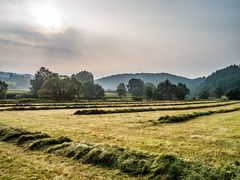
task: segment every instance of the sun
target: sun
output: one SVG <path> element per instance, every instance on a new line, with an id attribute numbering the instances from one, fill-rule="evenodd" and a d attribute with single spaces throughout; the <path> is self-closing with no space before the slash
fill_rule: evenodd
<path id="1" fill-rule="evenodd" d="M 34 22 L 42 28 L 42 30 L 46 32 L 47 33 L 61 33 L 65 31 L 66 30 L 66 26 L 64 26 L 63 19 L 61 14 L 58 10 L 51 6 L 50 5 L 36 4 L 32 10 L 33 10 L 34 18 Z"/>

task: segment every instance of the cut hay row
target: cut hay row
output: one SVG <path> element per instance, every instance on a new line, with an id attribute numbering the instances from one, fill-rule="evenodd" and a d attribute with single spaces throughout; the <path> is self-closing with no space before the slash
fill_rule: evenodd
<path id="1" fill-rule="evenodd" d="M 201 100 L 194 100 L 186 101 L 182 100 L 184 101 L 134 101 L 124 102 L 126 101 L 114 102 L 103 101 L 101 102 L 95 101 L 83 102 L 69 103 L 65 102 L 45 103 L 18 103 L 4 104 L 0 102 L 0 107 L 4 107 L 23 106 L 82 106 L 101 105 L 113 105 L 111 104 L 118 105 L 136 105 L 140 104 L 144 105 L 153 104 L 170 104 L 175 103 L 173 104 L 181 103 L 179 104 L 185 103 L 183 104 L 192 103 L 200 104 L 205 103 L 214 103 L 226 101 L 227 100 L 209 100 L 205 101 Z"/>
<path id="2" fill-rule="evenodd" d="M 108 145 L 101 145 L 82 143 L 75 145 L 68 137 L 52 138 L 45 134 L 38 132 L 33 133 L 22 129 L 16 129 L 9 127 L 0 127 L 0 140 L 10 142 L 18 145 L 19 140 L 21 145 L 29 150 L 42 151 L 48 153 L 53 153 L 60 156 L 68 157 L 81 162 L 101 166 L 110 169 L 116 169 L 134 176 L 143 177 L 143 176 L 152 179 L 225 179 L 227 180 L 239 178 L 240 167 L 236 165 L 228 166 L 223 169 L 219 169 L 209 166 L 204 165 L 199 162 L 193 162 L 185 161 L 172 154 L 160 154 L 160 155 L 145 153 L 121 147 Z M 47 137 L 37 136 L 41 134 Z M 25 139 L 23 141 L 19 139 Z"/>
<path id="3" fill-rule="evenodd" d="M 124 109 L 106 110 L 97 109 L 85 110 L 79 110 L 74 113 L 74 115 L 90 115 L 105 114 L 122 113 L 131 113 L 140 112 L 157 111 L 162 111 L 179 110 L 185 110 L 198 109 L 207 108 L 218 107 L 230 105 L 237 104 L 239 104 L 239 102 L 227 102 L 229 103 L 224 103 L 208 105 L 196 106 L 175 107 L 159 108 L 150 108 L 128 109 Z"/>
<path id="4" fill-rule="evenodd" d="M 223 109 L 214 111 L 198 112 L 194 112 L 190 114 L 182 114 L 175 116 L 168 116 L 170 115 L 160 117 L 158 120 L 154 121 L 151 120 L 150 122 L 153 122 L 153 124 L 166 123 L 175 123 L 187 121 L 194 119 L 198 117 L 205 116 L 207 116 L 215 114 L 227 113 L 231 112 L 238 111 L 240 110 L 240 108 L 235 108 L 231 109 Z"/>
<path id="5" fill-rule="evenodd" d="M 172 103 L 143 103 L 135 104 L 137 103 L 129 104 L 131 103 L 125 104 L 126 103 L 120 104 L 121 103 L 113 104 L 104 104 L 100 105 L 96 104 L 54 104 L 25 104 L 5 105 L 0 106 L 0 108 L 6 108 L 1 110 L 14 110 L 12 111 L 21 110 L 42 110 L 61 109 L 76 109 L 95 108 L 109 108 L 128 107 L 141 107 L 160 106 L 175 106 L 188 105 L 207 104 L 211 104 L 223 102 L 225 101 L 217 101 L 211 102 L 213 101 L 205 102 L 206 101 L 202 102 L 197 101 L 199 102 L 192 102 Z"/>

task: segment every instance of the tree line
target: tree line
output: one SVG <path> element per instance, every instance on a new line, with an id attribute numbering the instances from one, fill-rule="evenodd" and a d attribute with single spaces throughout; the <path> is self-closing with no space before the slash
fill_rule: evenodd
<path id="1" fill-rule="evenodd" d="M 82 71 L 76 74 L 70 76 L 62 75 L 55 73 L 44 67 L 41 67 L 35 74 L 34 78 L 30 82 L 31 86 L 30 90 L 31 98 L 48 99 L 59 101 L 70 101 L 75 99 L 79 99 L 94 100 L 103 99 L 105 95 L 104 89 L 99 85 L 94 83 L 94 77 L 92 73 L 87 71 Z M 175 84 L 168 80 L 161 82 L 156 86 L 151 83 L 146 83 L 140 79 L 133 78 L 128 81 L 128 84 L 120 83 L 117 87 L 116 91 L 119 97 L 121 98 L 125 97 L 129 92 L 133 100 L 141 100 L 145 99 L 150 100 L 183 100 L 191 93 L 186 84 L 181 83 Z M 232 88 L 227 91 L 222 87 L 218 86 L 214 89 L 212 91 L 208 88 L 202 89 L 198 95 L 197 99 L 207 99 L 214 94 L 214 97 L 219 98 L 224 94 L 227 98 L 231 100 L 240 100 L 240 87 L 235 84 Z M 0 99 L 5 99 L 7 94 L 8 85 L 5 81 L 0 81 Z M 234 66 L 230 66 L 227 70 L 233 70 L 239 70 L 239 67 Z M 213 73 L 212 77 L 216 76 L 220 73 L 218 72 L 214 74 Z M 222 74 L 223 70 L 219 72 L 221 72 Z M 213 79 L 215 78 L 208 78 Z"/>
<path id="2" fill-rule="evenodd" d="M 37 71 L 34 78 L 30 81 L 31 87 L 30 89 L 33 96 L 37 97 L 35 98 L 51 99 L 59 101 L 63 101 L 77 99 L 82 99 L 95 100 L 100 99 L 104 97 L 104 90 L 100 85 L 96 84 L 94 84 L 94 78 L 91 72 L 86 71 L 82 71 L 77 74 L 73 74 L 71 77 L 67 76 L 63 76 L 56 73 L 54 73 L 44 67 L 41 67 L 39 71 Z"/>
<path id="3" fill-rule="evenodd" d="M 123 97 L 126 96 L 127 90 L 131 95 L 134 101 L 135 100 L 141 100 L 145 98 L 149 100 L 173 100 L 177 99 L 182 100 L 186 98 L 186 96 L 190 94 L 190 91 L 185 84 L 181 83 L 176 84 L 178 85 L 172 84 L 169 80 L 165 80 L 165 81 L 160 83 L 156 86 L 151 83 L 144 83 L 144 81 L 140 79 L 137 79 L 134 78 L 130 79 L 126 87 L 124 83 L 120 83 L 118 86 L 116 91 L 119 97 Z"/>

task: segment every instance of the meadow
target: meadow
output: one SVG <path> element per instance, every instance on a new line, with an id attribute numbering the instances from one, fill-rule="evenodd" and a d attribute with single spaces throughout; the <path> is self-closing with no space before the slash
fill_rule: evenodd
<path id="1" fill-rule="evenodd" d="M 138 179 L 238 179 L 240 174 L 240 102 L 236 101 L 185 101 L 147 102 L 102 102 L 55 103 L 9 104 L 0 104 L 0 179 L 28 179 L 32 177 L 40 179 Z M 84 112 L 88 113 L 79 115 L 75 112 Z M 90 112 L 105 112 L 103 113 L 89 113 Z"/>

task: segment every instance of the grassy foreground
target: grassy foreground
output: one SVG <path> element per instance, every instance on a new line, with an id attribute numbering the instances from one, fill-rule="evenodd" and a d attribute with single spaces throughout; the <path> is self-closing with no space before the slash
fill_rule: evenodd
<path id="1" fill-rule="evenodd" d="M 150 120 L 157 120 L 160 116 L 186 114 L 205 111 L 236 108 L 240 107 L 239 103 L 233 105 L 227 105 L 223 107 L 216 107 L 191 110 L 163 111 L 112 114 L 86 116 L 88 115 L 74 116 L 73 114 L 75 110 L 60 110 L 38 111 L 21 111 L 1 112 L 0 123 L 8 125 L 17 128 L 22 128 L 31 131 L 41 131 L 55 137 L 66 135 L 70 137 L 75 143 L 82 142 L 107 145 L 116 145 L 122 147 L 134 149 L 149 153 L 163 153 L 170 152 L 175 154 L 185 160 L 190 161 L 198 161 L 204 164 L 220 168 L 224 167 L 227 165 L 236 164 L 240 156 L 240 111 L 222 114 L 215 114 L 204 117 L 199 117 L 191 121 L 175 124 L 161 124 L 157 126 L 148 125 Z M 26 171 L 24 180 L 27 174 L 32 175 L 36 173 L 43 174 L 46 179 L 63 175 L 63 169 L 58 169 L 58 163 L 63 163 L 62 166 L 80 168 L 81 172 L 74 175 L 69 175 L 69 177 L 84 177 L 83 174 L 87 174 L 85 178 L 91 177 L 95 179 L 104 177 L 108 179 L 137 178 L 135 177 L 130 177 L 124 174 L 119 174 L 114 170 L 108 170 L 89 165 L 85 165 L 66 159 L 45 154 L 38 152 L 33 152 L 23 151 L 10 144 L 0 143 L 2 165 L 4 169 L 0 175 L 3 177 L 17 177 L 21 172 L 17 170 L 11 173 L 6 171 L 9 164 L 21 167 Z M 38 162 L 38 158 L 44 161 L 46 156 L 53 158 L 51 165 L 52 169 L 46 165 L 41 167 Z M 39 168 L 33 168 L 34 162 L 38 164 Z M 32 159 L 37 154 L 37 160 Z M 103 174 L 99 177 L 99 171 Z M 8 180 L 13 178 L 4 178 Z M 48 172 L 45 167 L 48 167 Z M 77 173 L 71 171 L 70 173 Z"/>
<path id="2" fill-rule="evenodd" d="M 91 144 L 82 142 L 77 144 L 73 143 L 71 139 L 65 136 L 62 136 L 57 138 L 53 138 L 47 134 L 40 132 L 32 132 L 22 129 L 9 127 L 7 126 L 1 125 L 0 130 L 0 140 L 6 142 L 11 143 L 31 151 L 39 151 L 47 153 L 53 153 L 60 156 L 71 158 L 82 163 L 97 165 L 110 169 L 116 169 L 122 172 L 138 177 L 146 177 L 152 179 L 221 179 L 230 180 L 239 178 L 240 169 L 238 166 L 238 162 L 233 165 L 220 169 L 205 165 L 200 162 L 194 162 L 186 161 L 172 154 L 166 153 L 157 155 L 150 153 L 145 153 L 126 148 L 116 146 Z"/>

